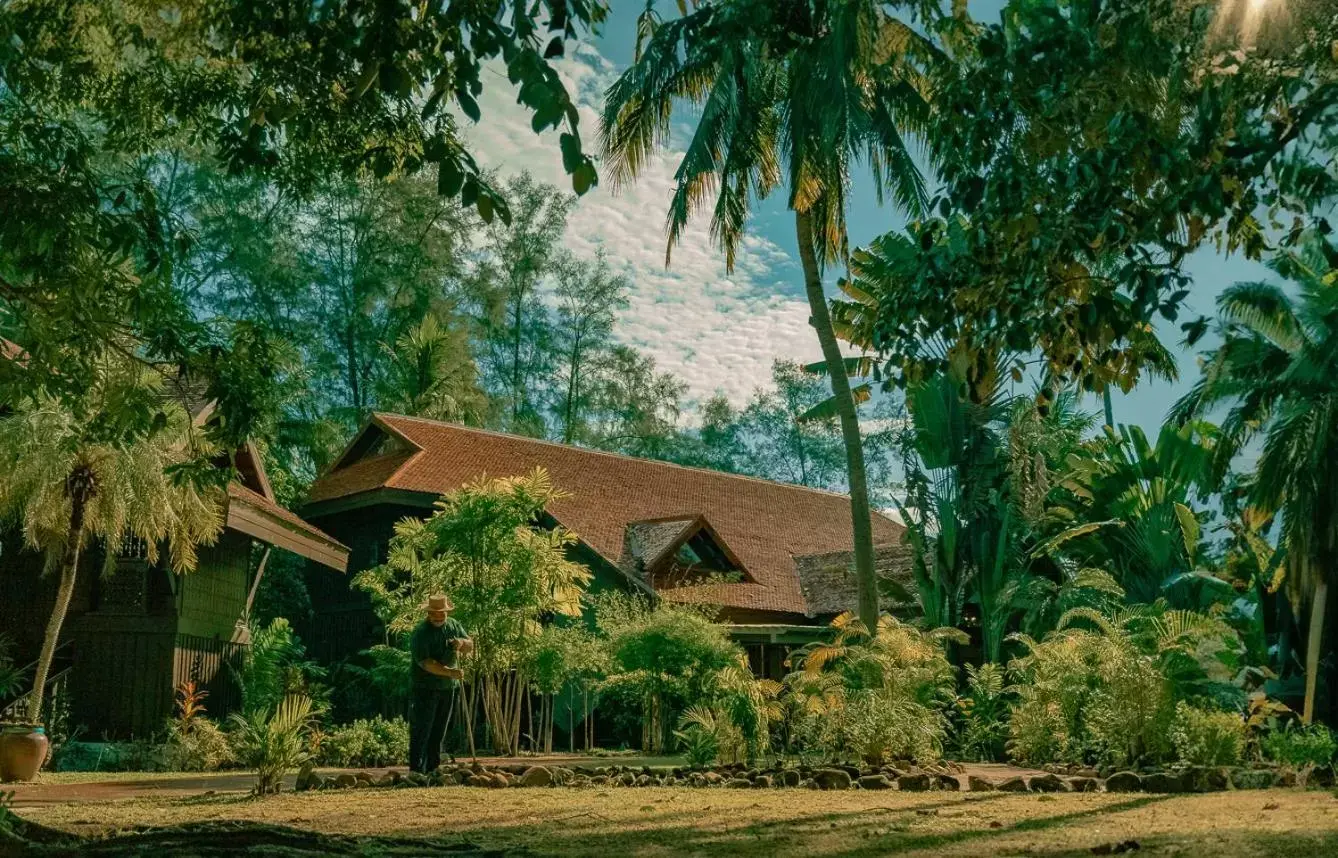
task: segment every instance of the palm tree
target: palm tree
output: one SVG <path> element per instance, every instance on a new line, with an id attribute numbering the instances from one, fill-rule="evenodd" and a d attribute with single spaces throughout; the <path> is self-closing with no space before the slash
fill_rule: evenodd
<path id="1" fill-rule="evenodd" d="M 74 403 L 39 392 L 0 417 L 0 520 L 19 524 L 26 546 L 46 554 L 47 572 L 59 572 L 59 587 L 34 675 L 28 706 L 29 718 L 39 718 L 44 687 L 74 589 L 82 550 L 92 542 L 103 542 L 109 572 L 122 545 L 139 543 L 150 563 L 158 562 L 161 547 L 166 545 L 171 569 L 182 572 L 195 568 L 197 544 L 213 542 L 222 530 L 222 489 L 192 480 L 190 462 L 199 460 L 200 440 L 191 438 L 191 422 L 183 407 L 163 397 L 159 377 L 132 359 L 108 351 L 96 365 L 84 396 Z M 154 416 L 147 431 L 145 414 Z"/>
<path id="2" fill-rule="evenodd" d="M 1219 475 L 1250 440 L 1263 436 L 1249 498 L 1260 510 L 1281 512 L 1281 547 L 1285 552 L 1287 592 L 1298 612 L 1310 602 L 1303 721 L 1313 720 L 1329 585 L 1338 557 L 1338 273 L 1324 251 L 1332 251 L 1317 241 L 1275 258 L 1269 267 L 1295 284 L 1294 291 L 1267 282 L 1243 282 L 1226 289 L 1217 302 L 1222 343 L 1206 355 L 1202 377 L 1172 411 L 1173 418 L 1185 421 L 1221 405 L 1228 405 L 1217 457 Z"/>
<path id="3" fill-rule="evenodd" d="M 673 106 L 680 100 L 701 108 L 695 131 L 679 164 L 668 216 L 668 249 L 680 239 L 692 214 L 709 206 L 712 238 L 722 246 L 731 271 L 752 203 L 785 183 L 794 220 L 807 301 L 829 373 L 846 451 L 860 617 L 870 629 L 876 626 L 878 610 L 867 483 L 856 408 L 822 285 L 823 266 L 847 255 L 846 199 L 852 160 L 867 159 L 880 197 L 885 191 L 913 215 L 925 209 L 926 189 L 902 135 L 923 128 L 927 113 L 923 70 L 938 55 L 927 39 L 872 0 L 726 0 L 701 6 L 666 24 L 649 7 L 641 17 L 636 61 L 606 92 L 601 142 L 615 185 L 633 180 L 655 151 L 668 143 Z"/>

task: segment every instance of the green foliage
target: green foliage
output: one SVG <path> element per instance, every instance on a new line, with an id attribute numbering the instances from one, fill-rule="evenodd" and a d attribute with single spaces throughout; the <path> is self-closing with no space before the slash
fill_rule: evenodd
<path id="1" fill-rule="evenodd" d="M 1263 439 L 1247 498 L 1260 517 L 1281 512 L 1281 547 L 1285 561 L 1268 590 L 1284 585 L 1297 615 L 1309 605 L 1305 721 L 1314 718 L 1316 690 L 1320 683 L 1327 593 L 1338 558 L 1338 514 L 1330 488 L 1338 482 L 1338 373 L 1333 372 L 1333 356 L 1338 346 L 1338 275 L 1332 243 L 1324 236 L 1308 235 L 1296 251 L 1279 254 L 1270 264 L 1275 273 L 1296 283 L 1294 291 L 1265 282 L 1239 283 L 1226 290 L 1218 300 L 1220 346 L 1206 355 L 1203 379 L 1175 406 L 1174 417 L 1187 420 L 1226 405 L 1215 463 L 1218 475 L 1224 474 L 1231 460 L 1254 439 Z M 1266 568 L 1272 566 L 1266 542 L 1254 552 Z"/>
<path id="2" fill-rule="evenodd" d="M 720 706 L 726 696 L 740 692 L 751 702 L 752 696 L 732 669 L 737 669 L 744 654 L 709 617 L 711 610 L 661 601 L 653 606 L 641 597 L 610 593 L 597 596 L 594 607 L 596 627 L 605 640 L 609 657 L 609 677 L 600 685 L 606 708 L 621 706 L 637 712 L 643 748 L 650 752 L 664 748 L 670 727 L 688 705 Z M 750 727 L 754 741 L 765 741 L 766 729 L 756 730 L 755 710 L 734 722 L 732 711 L 722 715 L 738 727 Z"/>
<path id="3" fill-rule="evenodd" d="M 992 662 L 978 666 L 966 665 L 967 683 L 966 693 L 957 698 L 958 719 L 954 744 L 962 759 L 990 762 L 1003 759 L 1008 735 L 1008 702 L 1004 668 Z"/>
<path id="4" fill-rule="evenodd" d="M 56 599 L 34 675 L 27 711 L 35 718 L 41 713 L 44 688 L 78 572 L 80 551 L 93 544 L 105 545 L 103 574 L 111 574 L 123 549 L 140 550 L 149 564 L 158 564 L 161 550 L 167 549 L 166 565 L 176 572 L 189 572 L 197 566 L 197 545 L 213 543 L 223 529 L 223 496 L 219 470 L 198 460 L 217 452 L 192 427 L 190 416 L 181 405 L 167 397 L 162 377 L 125 354 L 135 346 L 122 340 L 107 343 L 83 380 L 80 395 L 62 398 L 42 387 L 29 396 L 14 396 L 0 415 L 0 522 L 18 524 L 25 547 L 46 553 L 47 570 L 60 573 Z M 21 362 L 5 359 L 0 364 L 6 366 Z"/>
<path id="5" fill-rule="evenodd" d="M 1111 618 L 1089 609 L 1073 609 L 1060 621 L 1059 628 L 1040 642 L 1018 636 L 1027 653 L 1010 663 L 1018 698 L 1010 713 L 1008 750 L 1012 758 L 1034 764 L 1053 762 L 1129 765 L 1169 760 L 1172 750 L 1168 733 L 1179 701 L 1214 697 L 1232 675 L 1228 665 L 1239 645 L 1233 632 L 1219 620 L 1190 612 L 1169 610 L 1162 604 L 1125 609 Z"/>
<path id="6" fill-rule="evenodd" d="M 360 652 L 356 657 L 346 660 L 334 668 L 331 683 L 332 707 L 336 718 L 361 717 L 376 713 L 401 713 L 406 711 L 411 670 L 410 655 L 405 647 L 380 644 Z"/>
<path id="7" fill-rule="evenodd" d="M 1292 723 L 1282 729 L 1271 731 L 1264 736 L 1261 742 L 1261 748 L 1266 759 L 1301 771 L 1305 771 L 1333 764 L 1338 753 L 1338 740 L 1330 729 L 1320 724 L 1303 726 Z"/>
<path id="8" fill-rule="evenodd" d="M 674 731 L 674 736 L 679 740 L 680 748 L 688 765 L 694 768 L 704 768 L 714 765 L 719 756 L 722 744 L 729 744 L 732 737 L 721 735 L 733 729 L 731 724 L 711 710 L 700 706 L 690 706 L 679 719 L 679 728 Z"/>
<path id="9" fill-rule="evenodd" d="M 24 678 L 24 673 L 22 669 L 14 665 L 12 657 L 14 646 L 13 639 L 7 634 L 0 634 L 0 698 L 7 698 L 21 688 Z"/>
<path id="10" fill-rule="evenodd" d="M 923 632 L 887 616 L 881 618 L 877 635 L 871 637 L 860 622 L 847 613 L 833 622 L 833 641 L 804 647 L 790 659 L 801 668 L 786 678 L 786 698 L 797 714 L 799 741 L 829 758 L 852 755 L 872 763 L 891 757 L 935 758 L 943 752 L 948 723 L 944 713 L 954 698 L 955 674 L 944 652 L 944 639 L 961 639 L 956 631 Z"/>
<path id="11" fill-rule="evenodd" d="M 1113 385 L 1128 391 L 1156 359 L 1144 336 L 1157 315 L 1174 322 L 1190 291 L 1184 260 L 1209 243 L 1258 259 L 1276 235 L 1289 243 L 1305 225 L 1326 215 L 1338 190 L 1333 172 L 1335 91 L 1331 48 L 1338 22 L 1326 3 L 1305 4 L 1268 20 L 1254 45 L 1232 19 L 1250 4 L 1098 1 L 1086 3 L 1014 2 L 995 22 L 954 22 L 940 32 L 956 60 L 932 68 L 936 113 L 927 141 L 944 190 L 928 207 L 936 216 L 912 224 L 905 245 L 914 273 L 881 308 L 877 329 L 893 371 L 938 360 L 929 353 L 938 341 L 961 342 L 970 352 L 986 354 L 1002 346 L 1019 355 L 1042 352 L 1048 373 L 1097 391 Z"/>
<path id="12" fill-rule="evenodd" d="M 166 741 L 162 750 L 163 762 L 167 769 L 177 771 L 212 771 L 231 761 L 233 756 L 227 737 L 216 723 L 206 717 L 204 703 L 208 693 L 196 687 L 194 681 L 186 681 L 176 691 L 176 716 L 168 720 Z"/>
<path id="13" fill-rule="evenodd" d="M 1178 760 L 1195 766 L 1233 766 L 1239 764 L 1243 756 L 1246 736 L 1244 720 L 1239 713 L 1199 709 L 1181 700 L 1177 705 L 1170 733 L 1171 742 Z"/>
<path id="14" fill-rule="evenodd" d="M 438 500 L 434 514 L 426 520 L 407 518 L 396 525 L 386 564 L 357 574 L 353 583 L 370 594 L 374 607 L 393 635 L 406 634 L 422 619 L 422 605 L 431 593 L 447 592 L 455 605 L 454 616 L 466 627 L 476 647 L 462 666 L 471 682 L 471 694 L 482 693 L 484 708 L 498 749 L 510 754 L 519 751 L 519 713 L 528 678 L 532 650 L 541 633 L 543 621 L 555 615 L 579 617 L 582 597 L 591 571 L 567 558 L 566 549 L 576 537 L 564 528 L 540 529 L 533 526 L 553 503 L 564 497 L 541 468 L 526 476 L 473 482 Z"/>
<path id="15" fill-rule="evenodd" d="M 384 719 L 378 716 L 369 720 L 359 719 L 347 725 L 339 726 L 319 735 L 315 760 L 318 764 L 344 768 L 362 768 L 406 765 L 408 761 L 409 727 L 404 718 Z"/>
<path id="16" fill-rule="evenodd" d="M 324 669 L 306 658 L 305 648 L 285 618 L 276 618 L 266 627 L 253 629 L 251 644 L 244 653 L 237 676 L 242 694 L 242 709 L 247 715 L 274 711 L 282 701 L 292 696 L 308 697 L 315 701 L 323 700 L 329 691 L 322 683 L 325 675 Z"/>
<path id="17" fill-rule="evenodd" d="M 309 735 L 316 715 L 310 698 L 298 694 L 284 697 L 273 709 L 251 711 L 245 714 L 233 714 L 231 736 L 233 749 L 238 763 L 257 772 L 256 794 L 263 795 L 278 792 L 285 773 L 300 766 L 311 758 L 309 747 Z"/>

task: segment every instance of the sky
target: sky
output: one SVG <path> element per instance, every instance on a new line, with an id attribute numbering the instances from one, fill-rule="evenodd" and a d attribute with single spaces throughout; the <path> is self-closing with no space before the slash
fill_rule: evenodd
<path id="1" fill-rule="evenodd" d="M 673 186 L 672 176 L 691 130 L 692 115 L 686 109 L 675 114 L 670 146 L 652 159 L 634 184 L 615 190 L 608 179 L 578 200 L 568 225 L 568 245 L 578 256 L 591 258 L 602 246 L 611 264 L 631 280 L 630 306 L 622 313 L 614 336 L 651 354 L 661 369 L 675 373 L 688 384 L 688 397 L 701 401 L 719 390 L 740 403 L 757 387 L 769 384 L 771 361 L 780 357 L 804 363 L 821 359 L 815 334 L 809 329 L 791 216 L 785 209 L 783 191 L 756 206 L 733 272 L 726 271 L 722 252 L 710 243 L 707 218 L 695 220 L 665 267 L 665 216 Z M 557 187 L 571 187 L 563 171 L 555 132 L 536 135 L 529 126 L 530 112 L 515 102 L 515 92 L 500 65 L 489 68 L 481 98 L 482 120 L 465 131 L 481 164 L 507 175 L 525 170 Z M 602 92 L 632 60 L 636 16 L 644 5 L 640 0 L 611 0 L 612 12 L 601 33 L 576 47 L 556 64 L 579 108 L 581 135 L 588 151 L 595 147 Z M 1194 353 L 1176 346 L 1181 376 L 1176 382 L 1143 381 L 1130 395 L 1113 394 L 1116 423 L 1138 424 L 1154 434 L 1174 400 L 1192 384 L 1197 374 Z M 1267 278 L 1267 269 L 1246 259 L 1221 257 L 1209 248 L 1194 255 L 1186 266 L 1194 284 L 1180 320 L 1211 313 L 1217 294 L 1234 281 Z M 852 248 L 905 223 L 895 208 L 878 206 L 868 176 L 856 172 L 848 221 Z M 1005 0 L 973 0 L 970 9 L 978 19 L 995 21 Z M 1168 345 L 1179 343 L 1178 324 L 1164 323 L 1158 333 Z"/>

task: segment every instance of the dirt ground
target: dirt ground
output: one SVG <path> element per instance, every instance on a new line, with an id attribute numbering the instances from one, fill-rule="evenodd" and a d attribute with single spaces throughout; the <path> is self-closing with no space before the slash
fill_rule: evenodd
<path id="1" fill-rule="evenodd" d="M 520 789 L 500 791 L 452 787 L 432 789 L 307 793 L 256 799 L 241 794 L 157 795 L 92 803 L 76 800 L 19 808 L 20 817 L 71 833 L 104 836 L 126 831 L 224 821 L 245 821 L 290 828 L 300 832 L 402 838 L 431 838 L 437 844 L 458 843 L 461 854 L 483 849 L 494 855 L 627 855 L 856 856 L 889 854 L 940 858 L 990 855 L 1071 856 L 1137 851 L 1155 855 L 1281 858 L 1338 855 L 1338 799 L 1329 791 L 1245 791 L 1186 796 L 1111 794 L 1054 794 L 847 792 L 657 788 Z M 377 854 L 376 841 L 369 841 L 359 854 Z"/>

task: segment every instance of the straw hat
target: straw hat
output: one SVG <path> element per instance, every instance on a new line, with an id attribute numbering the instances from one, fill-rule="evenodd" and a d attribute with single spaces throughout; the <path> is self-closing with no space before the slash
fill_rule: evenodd
<path id="1" fill-rule="evenodd" d="M 443 593 L 437 593 L 429 596 L 423 607 L 427 612 L 446 612 L 453 609 L 453 604 L 447 595 Z"/>

